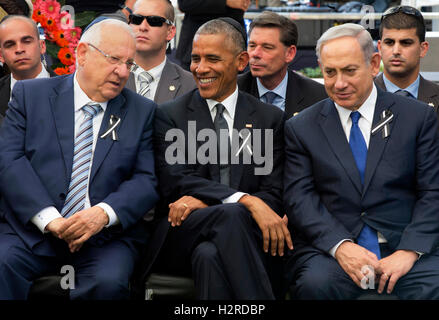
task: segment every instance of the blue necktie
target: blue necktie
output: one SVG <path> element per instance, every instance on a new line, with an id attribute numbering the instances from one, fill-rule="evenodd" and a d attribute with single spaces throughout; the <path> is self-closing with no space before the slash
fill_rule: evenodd
<path id="1" fill-rule="evenodd" d="M 267 91 L 264 95 L 265 99 L 266 99 L 266 103 L 270 104 L 274 104 L 274 101 L 275 99 L 278 95 L 275 93 L 271 91 Z"/>
<path id="2" fill-rule="evenodd" d="M 350 133 L 350 137 L 349 142 L 355 161 L 360 174 L 361 182 L 364 185 L 364 177 L 366 165 L 367 155 L 367 146 L 358 124 L 361 114 L 357 111 L 350 113 L 352 121 L 352 125 Z M 377 232 L 371 228 L 365 223 L 357 239 L 357 243 L 361 246 L 376 254 L 379 260 L 380 258 L 380 250 L 378 241 Z"/>
<path id="3" fill-rule="evenodd" d="M 98 114 L 101 109 L 99 104 L 88 104 L 82 107 L 85 116 L 84 120 L 81 124 L 75 139 L 74 150 L 73 164 L 71 178 L 68 193 L 61 213 L 64 217 L 68 217 L 83 209 L 85 201 L 88 183 L 89 172 L 92 154 L 93 136 L 93 118 Z"/>
<path id="4" fill-rule="evenodd" d="M 408 97 L 410 98 L 414 98 L 408 91 L 400 89 L 401 90 L 396 91 L 395 94 L 402 96 Z"/>

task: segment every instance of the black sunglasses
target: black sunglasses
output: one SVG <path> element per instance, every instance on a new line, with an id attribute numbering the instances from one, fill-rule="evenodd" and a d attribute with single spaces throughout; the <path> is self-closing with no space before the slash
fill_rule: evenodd
<path id="1" fill-rule="evenodd" d="M 165 23 L 169 25 L 173 25 L 173 22 L 163 17 L 157 16 L 146 16 L 135 14 L 130 14 L 129 17 L 129 24 L 140 25 L 143 21 L 145 18 L 151 27 L 160 27 Z"/>
<path id="2" fill-rule="evenodd" d="M 396 13 L 401 12 L 405 14 L 414 16 L 415 17 L 424 24 L 424 19 L 420 11 L 413 7 L 409 6 L 397 6 L 388 9 L 384 12 L 381 18 L 381 22 L 382 21 L 387 17 Z"/>

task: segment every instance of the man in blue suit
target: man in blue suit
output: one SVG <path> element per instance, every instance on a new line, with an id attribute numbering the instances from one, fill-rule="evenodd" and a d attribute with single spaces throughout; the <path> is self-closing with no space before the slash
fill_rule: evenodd
<path id="1" fill-rule="evenodd" d="M 439 299 L 439 248 L 439 144 L 437 122 L 434 109 L 420 102 L 382 91 L 374 85 L 373 78 L 379 70 L 380 56 L 374 50 L 370 34 L 360 25 L 346 24 L 329 29 L 319 40 L 316 49 L 324 76 L 326 90 L 330 98 L 317 103 L 285 123 L 286 155 L 284 190 L 284 203 L 295 240 L 295 249 L 287 264 L 288 276 L 296 299 L 354 299 L 363 293 L 363 289 L 377 289 L 378 293 L 395 293 L 400 299 Z"/>
<path id="2" fill-rule="evenodd" d="M 26 299 L 33 280 L 43 275 L 59 272 L 62 265 L 71 265 L 75 271 L 75 288 L 69 292 L 72 299 L 123 299 L 129 296 L 128 284 L 139 252 L 139 246 L 144 245 L 146 237 L 140 223 L 141 218 L 157 202 L 156 184 L 151 137 L 155 107 L 154 103 L 124 88 L 133 64 L 135 49 L 134 35 L 127 24 L 114 20 L 107 20 L 93 26 L 82 37 L 77 49 L 77 70 L 74 75 L 18 82 L 14 88 L 11 102 L 0 133 L 0 189 L 2 196 L 0 224 L 0 299 Z"/>

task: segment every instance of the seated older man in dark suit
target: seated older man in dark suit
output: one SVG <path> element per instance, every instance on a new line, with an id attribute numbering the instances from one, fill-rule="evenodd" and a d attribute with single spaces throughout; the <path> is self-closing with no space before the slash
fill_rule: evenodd
<path id="1" fill-rule="evenodd" d="M 206 22 L 197 32 L 193 44 L 191 69 L 199 88 L 171 102 L 161 105 L 156 114 L 156 160 L 160 189 L 163 201 L 156 213 L 161 215 L 153 250 L 160 251 L 159 260 L 162 270 L 193 275 L 198 299 L 273 299 L 274 295 L 267 268 L 271 255 L 283 255 L 285 250 L 293 248 L 281 205 L 283 158 L 283 133 L 284 113 L 274 106 L 263 103 L 252 96 L 238 90 L 236 82 L 238 72 L 244 69 L 248 61 L 242 29 L 237 22 L 227 17 Z M 266 159 L 260 159 L 260 155 L 265 155 Z"/>
<path id="2" fill-rule="evenodd" d="M 285 123 L 286 155 L 284 189 L 284 203 L 293 233 L 296 237 L 294 250 L 288 264 L 288 277 L 295 297 L 301 299 L 354 299 L 363 293 L 364 288 L 387 294 L 394 292 L 400 299 L 439 299 L 439 165 L 439 137 L 437 120 L 433 108 L 415 100 L 385 92 L 375 86 L 373 80 L 379 69 L 380 55 L 375 52 L 371 36 L 361 25 L 345 24 L 327 30 L 318 41 L 316 49 L 323 72 L 326 89 L 330 98 L 316 104 Z"/>

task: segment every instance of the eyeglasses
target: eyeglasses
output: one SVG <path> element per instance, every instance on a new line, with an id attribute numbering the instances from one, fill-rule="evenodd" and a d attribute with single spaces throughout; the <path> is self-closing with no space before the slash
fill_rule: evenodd
<path id="1" fill-rule="evenodd" d="M 414 16 L 416 18 L 424 24 L 424 19 L 420 11 L 413 7 L 409 6 L 397 6 L 388 9 L 384 12 L 381 18 L 381 22 L 382 21 L 387 17 L 396 13 L 401 12 L 405 14 Z"/>
<path id="2" fill-rule="evenodd" d="M 137 66 L 134 61 L 129 61 L 123 62 L 120 58 L 112 56 L 108 54 L 107 54 L 95 46 L 89 43 L 88 44 L 88 45 L 96 50 L 103 55 L 110 64 L 116 64 L 118 65 L 125 64 L 127 68 L 130 72 L 134 71 L 137 67 Z"/>
<path id="3" fill-rule="evenodd" d="M 171 21 L 163 17 L 159 16 L 146 16 L 135 14 L 130 14 L 129 17 L 129 24 L 139 25 L 146 19 L 148 23 L 151 27 L 160 27 L 165 23 L 169 25 L 173 25 L 175 24 Z"/>

